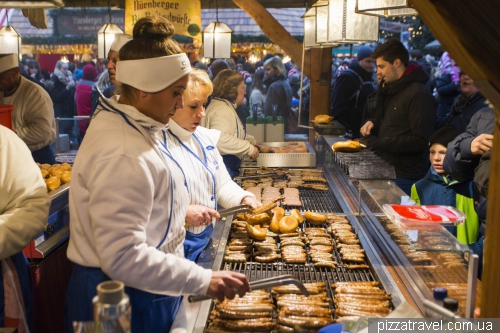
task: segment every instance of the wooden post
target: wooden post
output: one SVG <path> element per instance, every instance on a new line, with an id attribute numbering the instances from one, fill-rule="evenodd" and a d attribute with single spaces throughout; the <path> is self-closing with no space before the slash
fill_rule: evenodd
<path id="1" fill-rule="evenodd" d="M 323 114 L 329 114 L 330 102 L 331 67 L 331 48 L 314 48 L 305 52 L 310 54 L 310 114 L 309 116 L 311 120 L 315 118 L 316 115 Z M 312 146 L 314 145 L 315 130 L 311 129 L 309 132 L 309 140 Z"/>

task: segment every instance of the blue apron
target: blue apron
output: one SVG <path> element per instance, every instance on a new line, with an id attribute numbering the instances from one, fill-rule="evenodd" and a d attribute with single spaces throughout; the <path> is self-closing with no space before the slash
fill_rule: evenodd
<path id="1" fill-rule="evenodd" d="M 18 276 L 24 302 L 25 306 L 26 316 L 27 321 L 30 331 L 34 330 L 33 329 L 33 312 L 34 310 L 33 295 L 31 277 L 29 265 L 27 260 L 22 251 L 10 257 L 16 270 Z M 0 327 L 4 327 L 4 305 L 4 298 L 3 275 L 2 268 L 0 264 Z"/>
<path id="2" fill-rule="evenodd" d="M 157 333 L 168 333 L 174 320 L 181 303 L 182 296 L 168 296 L 150 293 L 130 287 L 126 287 L 125 291 L 129 297 L 132 311 L 132 333 L 154 332 Z M 93 307 L 92 298 L 97 294 L 96 287 L 100 283 L 111 279 L 99 268 L 86 267 L 76 264 L 68 287 L 64 317 L 65 330 L 69 333 L 73 332 L 72 321 L 93 321 Z M 131 126 L 139 131 L 130 121 L 123 112 L 113 107 L 101 99 L 99 103 L 105 111 L 118 113 Z M 105 107 L 101 102 L 102 100 L 106 105 Z M 112 111 L 106 110 L 106 107 L 111 109 Z"/>
<path id="3" fill-rule="evenodd" d="M 213 203 L 213 208 L 217 210 L 217 190 L 217 184 L 215 174 L 219 168 L 217 161 L 217 156 L 215 147 L 210 140 L 202 136 L 198 137 L 199 136 L 193 132 L 193 138 L 197 141 L 202 153 L 202 158 L 201 158 L 187 146 L 169 129 L 169 134 L 177 140 L 180 146 L 183 149 L 188 152 L 188 156 L 201 164 L 207 176 L 209 175 L 213 185 L 213 193 L 211 193 L 211 199 Z M 184 254 L 187 259 L 196 262 L 199 256 L 208 243 L 213 231 L 213 224 L 204 229 L 201 233 L 196 234 L 186 230 L 186 234 L 184 244 Z M 187 182 L 192 183 L 198 183 L 199 179 L 188 179 Z M 163 133 L 165 145 L 165 149 L 168 149 L 166 145 L 166 137 L 165 132 Z"/>
<path id="4" fill-rule="evenodd" d="M 149 332 L 168 333 L 170 329 L 181 303 L 181 296 L 167 296 L 150 293 L 130 287 L 126 287 L 125 292 L 129 296 L 132 312 L 132 333 L 140 333 Z M 75 264 L 69 285 L 66 297 L 66 304 L 64 317 L 65 331 L 69 333 L 73 332 L 72 321 L 93 321 L 93 305 L 92 300 L 97 294 L 96 288 L 99 283 L 111 280 L 100 268 L 91 268 Z"/>
<path id="5" fill-rule="evenodd" d="M 227 170 L 231 178 L 233 178 L 239 174 L 239 168 L 241 163 L 241 159 L 234 155 L 222 155 L 223 160 Z"/>
<path id="6" fill-rule="evenodd" d="M 184 243 L 184 252 L 187 259 L 192 261 L 197 262 L 199 256 L 204 249 L 207 245 L 210 239 L 211 235 L 213 231 L 213 223 L 211 225 L 205 228 L 201 233 L 197 234 L 192 233 L 187 230 Z"/>
<path id="7" fill-rule="evenodd" d="M 32 156 L 35 161 L 41 164 L 56 164 L 56 160 L 55 159 L 54 154 L 50 145 L 48 145 L 44 147 L 32 152 Z"/>

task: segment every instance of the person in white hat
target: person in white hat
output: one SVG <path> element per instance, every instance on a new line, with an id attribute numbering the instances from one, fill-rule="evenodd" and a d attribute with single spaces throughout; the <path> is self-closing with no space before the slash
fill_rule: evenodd
<path id="1" fill-rule="evenodd" d="M 108 61 L 106 67 L 108 71 L 111 86 L 104 90 L 103 93 L 108 99 L 113 95 L 115 91 L 117 86 L 116 75 L 116 64 L 119 59 L 119 51 L 123 45 L 125 45 L 128 41 L 132 40 L 132 36 L 127 34 L 117 34 L 110 48 L 107 59 Z"/>
<path id="2" fill-rule="evenodd" d="M 189 197 L 184 171 L 178 160 L 168 152 L 169 143 L 162 134 L 175 110 L 183 108 L 183 93 L 186 88 L 191 67 L 186 55 L 171 37 L 174 31 L 172 23 L 163 17 L 150 17 L 141 18 L 134 26 L 134 38 L 121 48 L 116 68 L 116 79 L 120 85 L 121 95 L 109 99 L 101 98 L 73 166 L 72 177 L 78 180 L 72 184 L 69 196 L 70 208 L 70 238 L 67 255 L 76 264 L 69 284 L 66 302 L 66 328 L 70 333 L 72 321 L 87 321 L 93 319 L 92 302 L 98 283 L 112 279 L 119 280 L 126 284 L 126 292 L 130 298 L 132 333 L 145 332 L 168 332 L 179 307 L 181 295 L 197 294 L 215 297 L 221 300 L 225 297 L 232 299 L 237 294 L 242 296 L 251 289 L 245 275 L 228 271 L 210 271 L 184 258 L 185 220 Z"/>
<path id="3" fill-rule="evenodd" d="M 51 164 L 56 164 L 54 154 L 50 146 L 56 136 L 56 128 L 55 124 L 53 104 L 49 95 L 42 87 L 26 79 L 20 75 L 18 64 L 18 54 L 6 54 L 0 56 L 0 104 L 6 104 L 15 106 L 12 115 L 12 128 L 17 134 L 26 144 L 30 150 L 35 161 L 42 164 L 46 163 Z"/>

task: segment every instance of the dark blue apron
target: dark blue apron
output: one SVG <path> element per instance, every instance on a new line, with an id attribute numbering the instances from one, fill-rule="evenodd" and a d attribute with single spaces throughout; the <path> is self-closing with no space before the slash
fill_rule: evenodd
<path id="1" fill-rule="evenodd" d="M 192 261 L 197 262 L 199 256 L 208 244 L 213 231 L 213 223 L 211 225 L 205 228 L 201 233 L 197 234 L 192 233 L 186 230 L 186 235 L 184 243 L 184 252 L 187 259 Z"/>
<path id="2" fill-rule="evenodd" d="M 233 178 L 239 174 L 239 168 L 241 163 L 241 159 L 234 155 L 222 155 L 223 160 L 227 170 L 231 178 Z"/>
<path id="3" fill-rule="evenodd" d="M 32 156 L 35 161 L 41 164 L 56 164 L 56 160 L 55 159 L 54 154 L 50 145 L 47 145 L 47 146 L 32 152 Z"/>
<path id="4" fill-rule="evenodd" d="M 176 297 L 153 294 L 126 286 L 125 291 L 129 297 L 132 311 L 132 333 L 140 333 L 149 332 L 168 333 L 179 308 L 181 301 L 181 295 Z M 90 268 L 75 264 L 71 279 L 68 288 L 64 318 L 65 329 L 68 333 L 73 332 L 72 321 L 93 321 L 93 305 L 92 300 L 97 294 L 96 288 L 99 283 L 111 280 L 100 268 Z"/>
<path id="5" fill-rule="evenodd" d="M 18 276 L 23 298 L 25 306 L 27 321 L 30 331 L 34 330 L 33 329 L 33 312 L 34 308 L 32 286 L 30 270 L 28 262 L 22 251 L 10 257 L 13 263 L 16 270 Z M 0 264 L 0 327 L 4 327 L 4 298 L 3 275 L 2 268 Z"/>

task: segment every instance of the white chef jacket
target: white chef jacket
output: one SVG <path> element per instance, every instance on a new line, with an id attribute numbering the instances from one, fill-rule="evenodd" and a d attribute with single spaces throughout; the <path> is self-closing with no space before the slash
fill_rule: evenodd
<path id="1" fill-rule="evenodd" d="M 206 294 L 213 273 L 184 258 L 183 245 L 185 234 L 184 221 L 189 200 L 182 171 L 174 160 L 162 152 L 166 143 L 156 137 L 156 133 L 167 126 L 146 116 L 133 107 L 118 103 L 118 95 L 107 101 L 101 99 L 76 158 L 72 173 L 72 180 L 69 197 L 70 213 L 70 240 L 68 248 L 68 258 L 79 265 L 100 268 L 112 279 L 123 281 L 128 286 L 152 293 L 176 296 L 183 294 Z"/>
<path id="2" fill-rule="evenodd" d="M 168 137 L 169 143 L 169 149 L 171 153 L 179 163 L 184 166 L 183 170 L 186 178 L 191 205 L 202 205 L 213 209 L 217 209 L 217 203 L 221 206 L 227 208 L 233 207 L 239 205 L 244 197 L 249 197 L 256 198 L 253 194 L 244 190 L 231 179 L 225 167 L 221 156 L 216 147 L 220 135 L 220 131 L 199 126 L 194 133 L 186 130 L 180 126 L 171 118 L 168 130 L 163 130 Z M 195 234 L 201 233 L 207 226 L 200 226 L 198 227 L 190 225 L 187 230 Z"/>

